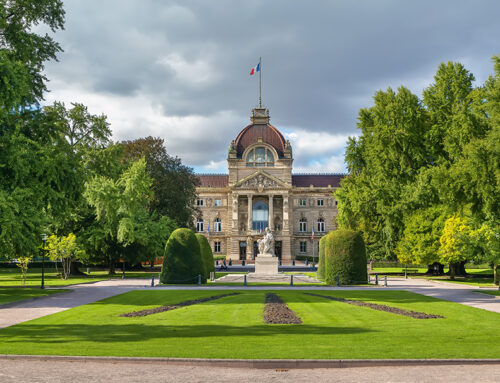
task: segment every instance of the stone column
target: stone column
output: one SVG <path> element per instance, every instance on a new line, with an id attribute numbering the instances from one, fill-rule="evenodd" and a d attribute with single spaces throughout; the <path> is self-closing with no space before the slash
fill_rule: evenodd
<path id="1" fill-rule="evenodd" d="M 268 225 L 271 231 L 274 231 L 274 211 L 273 200 L 274 196 L 273 195 L 269 195 L 269 214 Z"/>
<path id="2" fill-rule="evenodd" d="M 247 229 L 249 232 L 252 231 L 252 222 L 253 224 L 252 215 L 252 194 L 248 194 L 247 196 L 248 200 L 248 218 Z"/>
<path id="3" fill-rule="evenodd" d="M 237 193 L 233 193 L 232 196 L 232 229 L 237 232 L 239 230 L 238 215 L 238 201 L 239 197 Z"/>
<path id="4" fill-rule="evenodd" d="M 283 197 L 283 231 L 286 233 L 290 232 L 289 231 L 289 199 L 288 194 L 284 194 Z"/>

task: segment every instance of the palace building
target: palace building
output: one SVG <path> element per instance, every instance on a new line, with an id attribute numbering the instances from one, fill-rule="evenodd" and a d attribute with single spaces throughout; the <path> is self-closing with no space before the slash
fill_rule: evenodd
<path id="1" fill-rule="evenodd" d="M 196 230 L 207 235 L 215 255 L 226 255 L 226 259 L 239 260 L 252 260 L 258 254 L 257 241 L 267 226 L 272 230 L 275 240 L 275 254 L 281 259 L 294 259 L 298 256 L 318 256 L 318 240 L 327 232 L 335 229 L 335 218 L 337 214 L 337 204 L 332 194 L 340 186 L 341 174 L 293 174 L 292 170 L 293 156 L 291 144 L 283 136 L 277 128 L 270 124 L 269 110 L 261 107 L 252 110 L 250 125 L 246 126 L 230 144 L 228 152 L 228 174 L 198 174 L 200 185 L 197 189 L 198 197 L 196 204 L 200 214 L 195 223 Z"/>

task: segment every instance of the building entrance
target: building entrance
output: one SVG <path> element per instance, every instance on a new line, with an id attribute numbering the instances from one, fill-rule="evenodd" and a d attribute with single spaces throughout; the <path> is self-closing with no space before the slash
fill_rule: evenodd
<path id="1" fill-rule="evenodd" d="M 281 260 L 282 256 L 282 241 L 275 241 L 275 247 L 274 252 L 275 250 L 275 256 L 278 257 L 279 260 Z"/>
<path id="2" fill-rule="evenodd" d="M 246 247 L 247 245 L 245 241 L 240 241 L 239 244 L 239 259 L 242 260 L 246 260 Z"/>

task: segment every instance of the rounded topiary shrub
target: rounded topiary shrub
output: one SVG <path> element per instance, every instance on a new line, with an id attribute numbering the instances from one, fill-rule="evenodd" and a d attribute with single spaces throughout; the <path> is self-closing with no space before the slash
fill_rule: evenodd
<path id="1" fill-rule="evenodd" d="M 325 253 L 325 243 L 327 236 L 333 232 L 329 232 L 329 233 L 322 237 L 319 242 L 318 266 L 317 271 L 317 278 L 321 280 L 325 278 L 325 269 L 324 265 L 325 265 L 324 261 Z"/>
<path id="2" fill-rule="evenodd" d="M 191 230 L 185 228 L 175 229 L 169 238 L 166 245 L 161 274 L 160 279 L 160 283 L 190 284 L 198 282 L 198 275 L 201 275 L 202 283 L 206 283 L 205 270 L 201 256 L 200 247 L 199 243 L 195 235 Z"/>
<path id="3" fill-rule="evenodd" d="M 213 253 L 208 240 L 204 235 L 200 233 L 196 233 L 195 235 L 198 241 L 200 248 L 201 256 L 204 266 L 206 279 L 210 276 L 210 272 L 215 272 Z"/>
<path id="4" fill-rule="evenodd" d="M 324 264 L 325 282 L 330 285 L 336 284 L 338 276 L 340 284 L 366 283 L 367 279 L 367 270 L 366 251 L 362 233 L 350 230 L 341 229 L 330 233 L 326 237 L 324 244 Z"/>

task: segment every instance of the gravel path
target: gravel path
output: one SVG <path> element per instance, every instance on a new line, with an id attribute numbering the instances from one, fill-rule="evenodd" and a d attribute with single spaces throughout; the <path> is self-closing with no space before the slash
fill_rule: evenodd
<path id="1" fill-rule="evenodd" d="M 49 383 L 84 382 L 104 383 L 153 382 L 253 382 L 351 382 L 362 383 L 385 382 L 437 383 L 442 382 L 472 382 L 491 383 L 500 381 L 500 365 L 421 366 L 399 367 L 373 367 L 330 369 L 296 369 L 286 370 L 183 366 L 168 365 L 160 363 L 134 363 L 122 362 L 118 363 L 85 361 L 2 360 L 0 364 L 0 382 L 5 383 L 36 383 L 45 382 Z"/>

